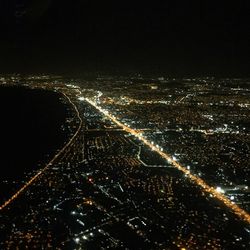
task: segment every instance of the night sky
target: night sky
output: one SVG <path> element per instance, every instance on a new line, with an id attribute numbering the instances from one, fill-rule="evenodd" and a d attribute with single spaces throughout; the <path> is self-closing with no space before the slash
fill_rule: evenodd
<path id="1" fill-rule="evenodd" d="M 66 74 L 71 73 L 76 74 L 87 71 L 96 71 L 100 70 L 108 72 L 121 71 L 161 72 L 171 75 L 208 75 L 231 76 L 250 76 L 250 2 L 246 0 L 234 1 L 233 5 L 226 1 L 186 1 L 180 0 L 164 1 L 128 1 L 123 0 L 117 1 L 51 0 L 0 0 L 0 54 L 0 72 L 18 72 L 23 73 L 42 72 Z"/>

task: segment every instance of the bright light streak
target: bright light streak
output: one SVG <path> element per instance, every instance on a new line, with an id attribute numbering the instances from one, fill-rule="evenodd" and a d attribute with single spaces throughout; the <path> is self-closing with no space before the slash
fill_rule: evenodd
<path id="1" fill-rule="evenodd" d="M 210 186 L 203 180 L 199 177 L 192 174 L 191 174 L 189 170 L 187 170 L 185 166 L 183 166 L 168 154 L 162 151 L 154 146 L 154 142 L 151 142 L 146 139 L 142 136 L 137 137 L 146 145 L 153 150 L 155 150 L 161 157 L 165 159 L 175 167 L 186 175 L 190 179 L 199 186 L 211 196 L 216 198 L 226 205 L 229 208 L 238 216 L 243 220 L 247 221 L 250 225 L 250 216 L 246 211 L 242 209 L 231 201 L 231 200 L 226 197 L 220 192 L 219 192 L 214 188 Z M 138 136 L 138 132 L 122 123 L 114 116 L 109 113 L 109 114 L 106 115 L 109 119 L 119 126 L 123 128 L 123 130 L 131 134 L 131 135 Z M 105 114 L 104 109 L 103 109 L 90 99 L 86 98 L 85 100 L 90 104 L 93 106 L 102 113 Z"/>

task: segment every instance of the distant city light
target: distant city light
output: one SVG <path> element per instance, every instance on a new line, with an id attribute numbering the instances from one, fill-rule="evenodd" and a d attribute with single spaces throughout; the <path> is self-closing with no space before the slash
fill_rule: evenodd
<path id="1" fill-rule="evenodd" d="M 226 86 L 223 90 L 223 96 L 219 95 L 221 90 L 217 83 L 213 87 L 202 81 L 193 84 L 194 78 L 184 82 L 186 87 L 168 88 L 168 80 L 158 83 L 157 78 L 151 81 L 145 79 L 145 84 L 136 86 L 136 81 L 130 80 L 126 83 L 121 79 L 111 77 L 108 82 L 102 85 L 95 81 L 92 87 L 90 81 L 79 83 L 80 87 L 62 82 L 51 82 L 32 81 L 30 87 L 36 89 L 42 88 L 61 95 L 59 99 L 65 107 L 66 121 L 61 127 L 68 139 L 44 165 L 39 164 L 40 169 L 25 173 L 28 181 L 17 181 L 3 180 L 4 185 L 19 187 L 16 192 L 0 206 L 0 211 L 19 198 L 7 211 L 0 215 L 3 244 L 10 248 L 16 247 L 18 243 L 25 248 L 38 248 L 45 244 L 57 248 L 71 246 L 80 249 L 91 246 L 104 249 L 123 248 L 133 243 L 130 237 L 123 237 L 123 227 L 133 233 L 133 238 L 142 242 L 144 248 L 152 247 L 158 249 L 164 248 L 171 244 L 170 248 L 182 250 L 191 249 L 226 249 L 231 246 L 240 249 L 247 249 L 250 220 L 248 196 L 249 190 L 247 173 L 247 164 L 248 160 L 246 135 L 250 130 L 238 121 L 247 119 L 250 103 L 234 110 L 228 107 L 235 101 L 235 106 L 239 102 L 249 102 L 248 92 L 240 97 L 241 92 L 226 92 Z M 46 231 L 46 225 L 59 227 L 55 235 Z M 154 91 L 146 95 L 143 91 L 151 89 L 140 86 L 153 86 Z M 74 82 L 74 80 L 63 79 L 67 82 Z M 131 87 L 123 89 L 126 84 Z M 105 94 L 97 90 L 99 87 Z M 230 120 L 235 120 L 235 126 Z M 164 239 L 171 239 L 164 243 Z"/>

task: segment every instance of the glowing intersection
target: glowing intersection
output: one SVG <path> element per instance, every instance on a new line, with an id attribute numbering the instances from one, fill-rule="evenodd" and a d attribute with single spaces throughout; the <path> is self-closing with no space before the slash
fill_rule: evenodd
<path id="1" fill-rule="evenodd" d="M 242 209 L 225 196 L 224 197 L 223 192 L 218 191 L 218 187 L 217 189 L 206 184 L 201 178 L 194 175 L 189 171 L 189 169 L 180 164 L 175 158 L 164 152 L 163 151 L 158 145 L 154 145 L 154 143 L 149 141 L 146 139 L 139 133 L 135 130 L 122 123 L 113 115 L 99 106 L 93 101 L 88 98 L 80 97 L 79 96 L 79 100 L 87 102 L 93 106 L 107 117 L 113 122 L 119 126 L 123 128 L 123 130 L 133 135 L 143 142 L 146 145 L 159 154 L 163 158 L 165 159 L 171 164 L 179 170 L 181 171 L 188 177 L 196 184 L 200 186 L 204 191 L 208 193 L 222 202 L 238 216 L 243 220 L 249 223 L 250 225 L 250 216 L 246 211 Z"/>

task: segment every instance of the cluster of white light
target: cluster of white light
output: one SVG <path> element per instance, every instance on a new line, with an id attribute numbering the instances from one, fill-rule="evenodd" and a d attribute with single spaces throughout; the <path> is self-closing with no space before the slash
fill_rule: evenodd
<path id="1" fill-rule="evenodd" d="M 79 244 L 81 239 L 78 237 L 77 237 L 73 240 L 78 244 Z M 85 235 L 83 235 L 82 238 L 84 240 L 88 240 L 88 237 Z M 92 237 L 95 235 L 91 232 L 90 235 Z"/>
<path id="2" fill-rule="evenodd" d="M 221 187 L 217 186 L 219 187 L 216 187 L 216 191 L 219 193 L 223 193 L 224 195 L 225 191 L 225 189 L 224 191 Z"/>
<path id="3" fill-rule="evenodd" d="M 78 244 L 80 242 L 80 238 L 76 237 L 78 238 L 75 238 L 75 242 Z"/>

